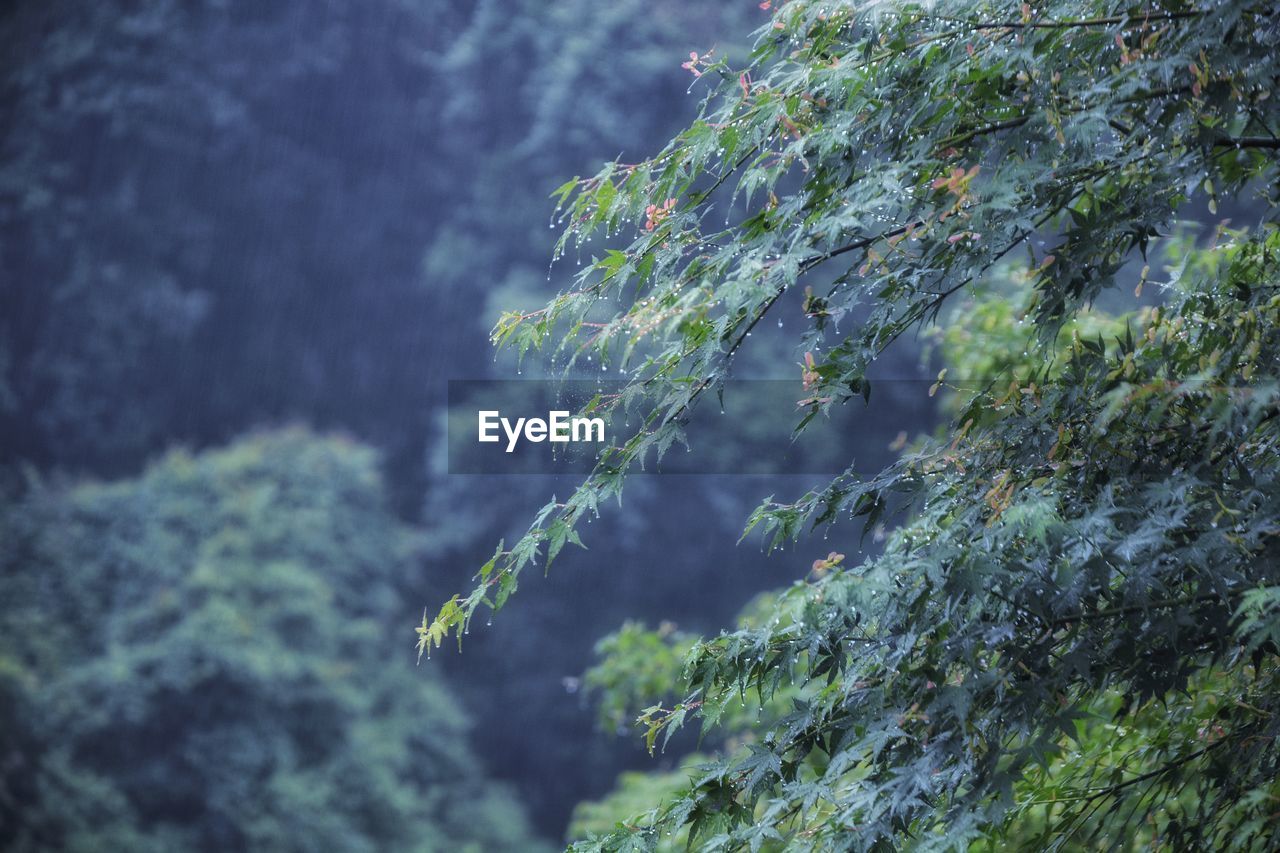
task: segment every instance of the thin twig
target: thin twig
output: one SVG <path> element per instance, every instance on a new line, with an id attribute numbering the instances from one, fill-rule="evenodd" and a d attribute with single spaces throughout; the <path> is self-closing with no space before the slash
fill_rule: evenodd
<path id="1" fill-rule="evenodd" d="M 1085 28 L 1130 23 L 1138 24 L 1154 21 L 1164 21 L 1203 16 L 1204 11 L 1165 12 L 1146 10 L 1140 10 L 1123 15 L 1073 20 L 1041 21 L 972 22 L 954 18 L 942 18 L 979 30 L 1002 29 L 1056 29 Z"/>

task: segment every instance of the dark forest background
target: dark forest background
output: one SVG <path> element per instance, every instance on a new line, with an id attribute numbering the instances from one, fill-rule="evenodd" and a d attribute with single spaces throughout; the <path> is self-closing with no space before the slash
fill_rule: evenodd
<path id="1" fill-rule="evenodd" d="M 600 161 L 652 152 L 695 114 L 698 94 L 680 63 L 691 49 L 746 57 L 752 31 L 768 19 L 753 1 L 13 2 L 0 11 L 0 487 L 4 502 L 0 816 L 32 839 L 80 821 L 87 839 L 121 814 L 143 827 L 203 827 L 183 842 L 214 845 L 277 838 L 255 823 L 253 788 L 222 796 L 247 774 L 280 766 L 370 780 L 416 739 L 440 777 L 403 767 L 362 787 L 370 803 L 353 803 L 347 832 L 407 788 L 418 801 L 462 774 L 503 802 L 464 818 L 461 802 L 432 802 L 441 837 L 520 845 L 520 807 L 540 837 L 562 839 L 571 809 L 606 790 L 621 769 L 675 765 L 679 747 L 654 761 L 634 735 L 602 730 L 578 683 L 597 639 L 627 619 L 670 620 L 686 631 L 717 632 L 757 593 L 802 575 L 813 554 L 788 553 L 767 560 L 754 543 L 733 547 L 748 511 L 763 494 L 804 484 L 729 477 L 637 478 L 628 495 L 628 512 L 609 512 L 589 530 L 588 549 L 561 556 L 554 573 L 527 585 L 517 606 L 466 644 L 414 669 L 412 633 L 422 608 L 459 587 L 552 491 L 567 489 L 553 478 L 448 476 L 441 444 L 446 381 L 513 375 L 513 361 L 495 357 L 486 336 L 500 309 L 536 304 L 576 273 L 572 257 L 550 269 L 549 193 Z M 746 356 L 759 376 L 797 377 L 796 356 L 764 334 Z M 275 822 L 325 811 L 310 782 L 280 793 Z M 283 683 L 339 686 L 303 710 L 270 696 Z M 262 617 L 279 648 L 238 642 L 235 620 Z M 161 798 L 205 754 L 226 771 Z M 450 823 L 507 823 L 509 838 L 470 836 Z M 909 347 L 887 362 L 887 372 L 918 376 L 918 356 Z M 86 767 L 104 788 L 76 794 L 47 780 L 83 778 Z M 392 670 L 387 703 L 353 698 Z M 231 762 L 225 744 L 263 740 L 255 754 Z M 347 718 L 367 721 L 372 747 L 351 733 Z M 92 807 L 64 815 L 60 803 L 82 796 Z M 348 660 L 353 672 L 333 676 L 324 661 Z M 188 725 L 223 739 L 193 741 Z"/>

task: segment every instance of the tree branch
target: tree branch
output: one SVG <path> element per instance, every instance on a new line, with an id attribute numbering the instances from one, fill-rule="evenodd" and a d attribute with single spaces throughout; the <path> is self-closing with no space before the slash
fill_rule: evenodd
<path id="1" fill-rule="evenodd" d="M 1087 19 L 1052 21 L 1018 21 L 977 23 L 971 22 L 963 22 L 967 26 L 979 30 L 1002 29 L 1058 29 L 1085 28 L 1118 24 L 1176 20 L 1202 16 L 1205 12 L 1199 11 L 1169 12 L 1146 10 L 1140 10 L 1124 15 L 1101 17 Z"/>
<path id="2" fill-rule="evenodd" d="M 1215 140 L 1214 145 L 1228 147 L 1245 148 L 1280 149 L 1280 138 L 1257 136 L 1234 137 L 1224 136 Z"/>
<path id="3" fill-rule="evenodd" d="M 1244 594 L 1244 589 L 1225 595 L 1215 592 L 1154 601 L 1140 604 L 1117 606 L 1094 611 L 1077 613 L 1046 620 L 1049 625 L 1056 626 L 1068 625 L 1074 622 L 1086 621 L 1136 613 L 1146 612 L 1151 610 L 1197 603 L 1205 601 L 1228 599 Z"/>

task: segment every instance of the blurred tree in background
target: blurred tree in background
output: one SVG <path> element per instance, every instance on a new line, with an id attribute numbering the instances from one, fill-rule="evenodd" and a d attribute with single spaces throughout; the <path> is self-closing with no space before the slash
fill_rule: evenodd
<path id="1" fill-rule="evenodd" d="M 374 451 L 348 441 L 292 430 L 258 435 L 200 455 L 173 452 L 133 480 L 65 489 L 41 485 L 0 509 L 0 559 L 6 584 L 0 607 L 0 837 L 14 850 L 527 850 L 535 847 L 520 807 L 507 792 L 486 780 L 470 747 L 467 718 L 436 677 L 406 661 L 395 625 L 415 537 L 388 512 Z"/>
<path id="2" fill-rule="evenodd" d="M 660 0 L 611 3 L 378 2 L 357 7 L 317 0 L 278 4 L 73 2 L 17 3 L 0 13 L 0 47 L 7 59 L 0 85 L 0 111 L 8 128 L 0 147 L 0 424 L 0 457 L 93 470 L 127 471 L 168 440 L 219 441 L 258 423 L 292 417 L 348 428 L 389 451 L 402 471 L 391 488 L 410 507 L 422 500 L 422 467 L 445 377 L 482 375 L 489 360 L 484 337 L 492 293 L 531 295 L 543 288 L 549 247 L 546 197 L 565 173 L 623 150 L 656 145 L 677 123 L 658 106 L 686 100 L 677 50 L 700 31 L 733 32 L 744 11 Z"/>

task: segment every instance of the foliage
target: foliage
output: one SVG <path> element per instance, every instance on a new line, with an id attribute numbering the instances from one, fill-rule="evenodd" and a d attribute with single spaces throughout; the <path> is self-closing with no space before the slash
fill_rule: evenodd
<path id="1" fill-rule="evenodd" d="M 599 800 L 580 803 L 574 811 L 568 830 L 568 838 L 579 839 L 610 831 L 634 815 L 642 813 L 656 803 L 666 802 L 678 797 L 705 758 L 696 754 L 683 761 L 679 769 L 665 772 L 625 772 L 619 775 L 615 789 Z M 688 845 L 688 830 L 679 830 L 658 840 L 654 849 L 663 853 L 686 850 Z"/>
<path id="2" fill-rule="evenodd" d="M 695 646 L 687 658 L 685 700 L 648 718 L 650 737 L 698 718 L 709 728 L 749 690 L 766 699 L 795 677 L 814 691 L 762 732 L 749 754 L 722 759 L 675 799 L 582 849 L 643 849 L 682 826 L 706 849 L 793 844 L 823 849 L 956 848 L 1026 827 L 1030 789 L 1069 785 L 1038 838 L 1047 847 L 1068 845 L 1079 827 L 1112 834 L 1119 820 L 1147 825 L 1160 842 L 1180 849 L 1267 844 L 1277 775 L 1273 596 L 1277 525 L 1277 280 L 1276 55 L 1280 26 L 1274 4 L 1238 0 L 1141 8 L 1068 0 L 1039 7 L 965 0 L 935 11 L 930 5 L 783 2 L 745 70 L 699 55 L 689 69 L 716 82 L 699 119 L 655 158 L 566 183 L 557 194 L 568 225 L 561 247 L 626 230 L 638 235 L 625 249 L 605 248 L 574 286 L 540 310 L 505 315 L 493 338 L 522 352 L 549 345 L 626 368 L 632 384 L 615 405 L 659 388 L 660 400 L 634 435 L 604 454 L 595 473 L 567 500 L 546 504 L 526 536 L 482 568 L 475 590 L 455 597 L 420 627 L 423 649 L 509 599 L 524 569 L 573 541 L 575 525 L 620 491 L 628 467 L 680 439 L 686 413 L 724 380 L 753 328 L 790 290 L 808 281 L 802 351 L 809 418 L 871 392 L 868 368 L 889 345 L 1025 248 L 1022 307 L 1031 326 L 1027 359 L 988 358 L 986 384 L 959 403 L 952 431 L 869 480 L 849 473 L 793 502 L 765 502 L 749 521 L 782 545 L 813 528 L 876 522 L 895 500 L 914 510 L 880 557 L 797 583 L 778 602 L 797 617 L 724 634 Z M 1258 229 L 1229 235 L 1171 270 L 1163 305 L 1128 324 L 1114 344 L 1067 326 L 1198 199 L 1214 209 L 1241 196 L 1262 216 Z M 1143 730 L 1158 704 L 1222 680 L 1212 734 L 1200 735 L 1195 701 L 1144 737 L 1140 749 L 1089 738 L 1120 753 L 1037 782 L 1090 715 L 1118 697 L 1119 720 Z M 1195 798 L 1170 795 L 1195 779 Z"/>
<path id="3" fill-rule="evenodd" d="M 669 697 L 680 681 L 684 658 L 696 637 L 679 631 L 672 623 L 664 623 L 655 631 L 646 630 L 640 623 L 627 622 L 617 631 L 597 642 L 595 653 L 600 662 L 587 671 L 582 681 L 583 687 L 601 696 L 598 705 L 601 723 L 621 730 L 634 719 L 638 708 L 655 700 Z"/>
<path id="4" fill-rule="evenodd" d="M 346 441 L 291 430 L 264 434 L 197 456 L 173 452 L 133 480 L 65 489 L 39 485 L 0 512 L 6 592 L 0 605 L 0 681 L 5 718 L 0 740 L 0 830 L 10 849 L 527 850 L 532 843 L 519 807 L 505 792 L 484 780 L 467 745 L 467 719 L 436 677 L 413 670 L 384 628 L 396 618 L 397 587 L 414 547 L 413 537 L 387 510 L 374 452 Z"/>
<path id="5" fill-rule="evenodd" d="M 778 689 L 766 702 L 758 695 L 743 694 L 737 704 L 730 703 L 713 731 L 705 732 L 698 751 L 685 757 L 677 770 L 655 770 L 647 773 L 627 772 L 619 774 L 613 791 L 599 800 L 580 803 L 574 811 L 568 834 L 571 839 L 581 839 L 622 826 L 633 828 L 632 818 L 657 804 L 674 801 L 689 782 L 701 775 L 714 757 L 749 754 L 762 723 L 770 724 L 788 714 L 794 701 L 804 697 L 807 688 L 793 684 Z M 603 638 L 596 646 L 597 663 L 584 675 L 583 683 L 597 698 L 601 724 L 622 730 L 621 721 L 628 718 L 651 726 L 649 732 L 655 739 L 668 712 L 663 706 L 682 682 L 683 661 L 690 651 L 694 638 L 667 622 L 652 631 L 635 622 L 627 622 L 616 632 Z M 794 621 L 795 614 L 780 608 L 777 595 L 765 593 L 750 602 L 736 620 L 740 628 L 759 627 L 769 621 Z M 656 839 L 656 850 L 685 850 L 690 839 L 687 827 L 669 832 Z M 655 742 L 648 741 L 650 754 L 654 754 Z M 661 704 L 645 706 L 656 699 Z"/>
<path id="6" fill-rule="evenodd" d="M 1225 725 L 1241 702 L 1262 714 L 1253 702 L 1265 691 L 1274 689 L 1274 672 L 1258 672 L 1248 666 L 1229 671 L 1209 670 L 1191 679 L 1184 692 L 1162 703 L 1149 703 L 1130 713 L 1121 692 L 1109 689 L 1084 708 L 1073 735 L 1060 739 L 1061 753 L 1044 767 L 1033 768 L 1016 786 L 1016 805 L 1003 832 L 974 846 L 975 852 L 1008 848 L 1037 849 L 1051 844 L 1067 830 L 1073 835 L 1067 849 L 1107 849 L 1131 851 L 1176 848 L 1190 834 L 1179 823 L 1200 818 L 1200 799 L 1235 781 L 1221 777 L 1231 771 L 1225 761 L 1212 768 L 1218 776 L 1206 778 L 1198 766 L 1188 770 L 1171 764 L 1191 764 L 1208 750 L 1216 750 L 1226 732 Z M 1215 804 L 1234 831 L 1216 838 L 1222 849 L 1250 849 L 1266 837 L 1280 790 L 1274 782 L 1256 788 L 1240 787 L 1238 801 Z M 1141 784 L 1147 787 L 1138 795 L 1113 796 L 1111 788 Z M 1171 813 L 1156 820 L 1140 819 L 1157 805 Z"/>
<path id="7" fill-rule="evenodd" d="M 596 699 L 601 725 L 622 731 L 623 723 L 633 721 L 650 726 L 647 739 L 648 752 L 654 753 L 656 737 L 664 726 L 668 710 L 662 706 L 666 700 L 677 698 L 676 691 L 681 684 L 686 660 L 695 649 L 695 636 L 679 630 L 671 623 L 663 623 L 654 631 L 639 623 L 630 621 L 597 643 L 595 651 L 598 662 L 585 673 L 581 683 Z M 793 684 L 787 689 L 778 691 L 767 699 L 759 693 L 753 698 L 743 694 L 738 704 L 727 707 L 718 720 L 717 738 L 731 751 L 743 739 L 751 739 L 753 731 L 764 718 L 776 719 L 789 711 L 793 700 L 804 693 Z M 740 629 L 758 628 L 766 624 L 794 624 L 799 614 L 780 605 L 777 594 L 765 593 L 750 601 L 735 621 Z M 833 561 L 815 561 L 815 565 L 830 562 L 824 572 L 841 561 L 843 556 L 832 553 Z"/>
<path id="8" fill-rule="evenodd" d="M 1102 341 L 1109 348 L 1123 335 L 1125 320 L 1114 318 L 1096 310 L 1086 309 L 1061 326 L 1051 347 L 1034 347 L 1035 328 L 1027 321 L 1034 295 L 1031 276 L 1025 270 L 1011 269 L 1006 280 L 997 270 L 990 280 L 974 287 L 967 298 L 958 303 L 945 322 L 931 330 L 944 366 L 938 377 L 937 386 L 948 390 L 946 397 L 952 415 L 965 400 L 975 384 L 996 376 L 1025 383 L 1046 371 L 1055 378 L 1059 378 L 1063 361 L 1059 359 L 1076 337 Z M 1040 357 L 1051 353 L 1048 366 Z"/>

